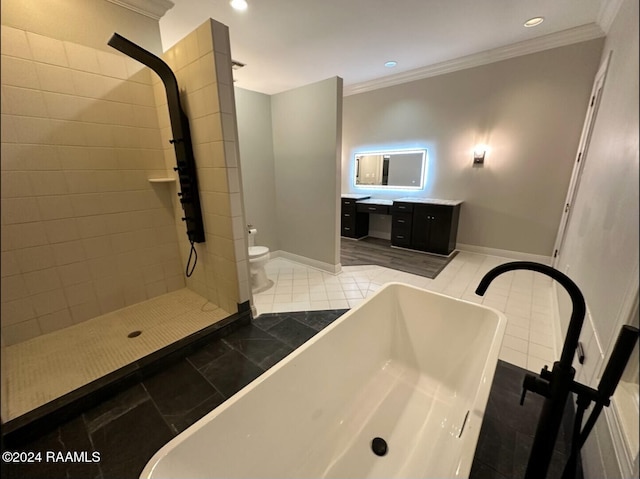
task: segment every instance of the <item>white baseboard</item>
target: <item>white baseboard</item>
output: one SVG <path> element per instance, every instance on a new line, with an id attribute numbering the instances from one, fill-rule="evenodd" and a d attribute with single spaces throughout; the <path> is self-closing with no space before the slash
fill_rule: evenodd
<path id="1" fill-rule="evenodd" d="M 342 271 L 342 267 L 340 263 L 334 265 L 309 258 L 285 251 L 279 250 L 271 253 L 270 257 L 275 258 L 279 257 L 316 269 L 333 274 L 337 274 Z"/>
<path id="2" fill-rule="evenodd" d="M 463 244 L 457 243 L 456 249 L 463 251 L 482 254 L 516 260 L 538 262 L 550 266 L 552 258 L 549 256 L 539 255 L 508 250 L 484 247 L 480 246 Z"/>

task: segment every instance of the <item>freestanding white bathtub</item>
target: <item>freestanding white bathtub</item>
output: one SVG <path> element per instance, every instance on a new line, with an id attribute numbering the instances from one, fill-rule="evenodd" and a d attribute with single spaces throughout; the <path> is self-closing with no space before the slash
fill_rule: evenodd
<path id="1" fill-rule="evenodd" d="M 504 315 L 493 309 L 397 283 L 391 283 L 383 287 L 367 300 L 341 317 L 283 360 L 167 444 L 154 455 L 141 474 L 142 478 L 338 478 L 392 477 L 431 478 L 468 477 L 470 470 L 506 324 Z M 377 437 L 386 441 L 387 451 L 382 457 L 372 452 L 372 440 Z"/>

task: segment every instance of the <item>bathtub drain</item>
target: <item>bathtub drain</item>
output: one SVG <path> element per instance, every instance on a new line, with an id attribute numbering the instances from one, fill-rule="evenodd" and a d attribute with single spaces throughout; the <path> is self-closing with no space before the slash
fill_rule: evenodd
<path id="1" fill-rule="evenodd" d="M 383 456 L 387 453 L 388 447 L 386 442 L 383 438 L 377 437 L 376 437 L 372 440 L 371 445 L 372 451 L 378 456 Z"/>

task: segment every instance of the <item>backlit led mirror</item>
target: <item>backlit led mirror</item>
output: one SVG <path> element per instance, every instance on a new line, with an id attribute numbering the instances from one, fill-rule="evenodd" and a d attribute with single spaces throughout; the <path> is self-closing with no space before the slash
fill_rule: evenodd
<path id="1" fill-rule="evenodd" d="M 427 151 L 423 149 L 417 150 L 395 150 L 360 153 L 355 153 L 355 166 L 354 183 L 356 187 L 379 188 L 414 189 L 418 190 L 424 188 L 427 155 Z"/>

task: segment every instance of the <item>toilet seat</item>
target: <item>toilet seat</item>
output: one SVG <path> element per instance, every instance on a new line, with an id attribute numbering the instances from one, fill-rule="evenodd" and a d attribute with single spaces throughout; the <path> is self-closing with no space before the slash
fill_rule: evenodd
<path id="1" fill-rule="evenodd" d="M 264 246 L 252 246 L 248 248 L 249 256 L 250 259 L 254 259 L 269 253 L 269 248 Z"/>

